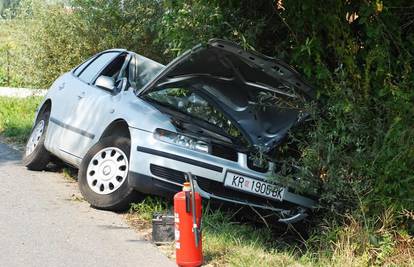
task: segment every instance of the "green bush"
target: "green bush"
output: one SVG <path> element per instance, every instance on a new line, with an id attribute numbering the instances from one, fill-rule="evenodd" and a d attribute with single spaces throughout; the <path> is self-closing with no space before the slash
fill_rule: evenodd
<path id="1" fill-rule="evenodd" d="M 0 19 L 0 86 L 19 86 L 21 83 L 18 77 L 17 69 L 15 67 L 15 62 L 17 45 L 16 44 L 17 41 L 14 37 L 15 31 L 13 21 L 3 20 Z"/>

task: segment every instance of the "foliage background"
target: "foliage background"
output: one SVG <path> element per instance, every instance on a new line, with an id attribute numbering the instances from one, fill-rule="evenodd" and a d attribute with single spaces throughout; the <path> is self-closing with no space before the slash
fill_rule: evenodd
<path id="1" fill-rule="evenodd" d="M 233 40 L 246 47 L 287 61 L 300 71 L 318 91 L 319 107 L 315 114 L 315 125 L 292 137 L 300 154 L 298 162 L 306 171 L 307 180 L 319 186 L 321 197 L 314 228 L 319 234 L 314 246 L 330 245 L 333 240 L 338 240 L 349 225 L 356 224 L 363 233 L 352 251 L 357 255 L 362 255 L 371 248 L 369 262 L 382 264 L 397 247 L 395 241 L 413 234 L 414 188 L 414 77 L 412 73 L 414 48 L 414 7 L 410 1 L 396 0 L 384 2 L 378 0 L 352 1 L 332 1 L 292 0 L 287 1 L 255 0 L 238 1 L 234 0 L 177 0 L 173 1 L 137 0 L 124 1 L 118 0 L 75 0 L 63 2 L 55 1 L 22 0 L 6 12 L 2 12 L 0 43 L 0 85 L 35 87 L 48 87 L 58 76 L 97 52 L 109 48 L 120 47 L 129 49 L 164 63 L 196 44 L 215 37 Z M 390 231 L 380 232 L 385 224 Z"/>

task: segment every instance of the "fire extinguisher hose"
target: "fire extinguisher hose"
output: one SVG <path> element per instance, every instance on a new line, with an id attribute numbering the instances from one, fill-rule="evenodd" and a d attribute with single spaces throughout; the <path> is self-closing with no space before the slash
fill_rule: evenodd
<path id="1" fill-rule="evenodd" d="M 199 235 L 200 231 L 199 231 L 196 219 L 196 211 L 195 192 L 194 183 L 192 174 L 189 171 L 188 174 L 187 173 L 190 182 L 191 190 L 192 211 L 193 223 L 193 231 L 195 238 L 195 244 L 197 248 L 199 245 Z"/>

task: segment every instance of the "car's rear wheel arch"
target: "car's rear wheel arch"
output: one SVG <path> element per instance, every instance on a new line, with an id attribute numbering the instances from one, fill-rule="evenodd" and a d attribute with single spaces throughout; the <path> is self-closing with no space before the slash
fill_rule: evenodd
<path id="1" fill-rule="evenodd" d="M 41 108 L 40 108 L 35 121 L 36 123 L 42 115 L 46 112 L 48 112 L 50 114 L 52 106 L 52 102 L 51 99 L 47 99 L 43 104 Z"/>

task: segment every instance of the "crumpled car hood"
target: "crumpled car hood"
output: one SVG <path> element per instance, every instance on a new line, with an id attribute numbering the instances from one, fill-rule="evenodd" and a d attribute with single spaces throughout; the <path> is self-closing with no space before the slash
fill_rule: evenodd
<path id="1" fill-rule="evenodd" d="M 186 84 L 190 83 L 196 85 L 197 90 L 223 111 L 241 131 L 251 145 L 258 147 L 263 151 L 268 151 L 277 145 L 287 133 L 289 129 L 304 117 L 304 111 L 300 108 L 288 105 L 279 105 L 275 103 L 301 99 L 306 101 L 315 97 L 315 92 L 300 76 L 294 69 L 282 61 L 254 52 L 245 50 L 232 42 L 216 39 L 212 39 L 205 45 L 199 45 L 188 51 L 174 60 L 138 93 L 140 95 L 169 85 Z M 269 99 L 273 101 L 271 105 L 267 104 Z"/>

